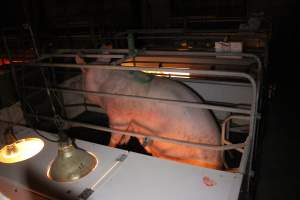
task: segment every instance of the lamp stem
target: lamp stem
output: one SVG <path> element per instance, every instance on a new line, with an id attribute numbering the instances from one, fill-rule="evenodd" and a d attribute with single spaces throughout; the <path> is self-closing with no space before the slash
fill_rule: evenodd
<path id="1" fill-rule="evenodd" d="M 62 130 L 59 130 L 58 134 L 59 138 L 59 146 L 63 145 L 68 144 L 70 143 L 68 135 Z"/>
<path id="2" fill-rule="evenodd" d="M 17 139 L 15 135 L 13 134 L 13 130 L 11 126 L 10 125 L 4 133 L 4 138 L 6 146 L 7 145 L 9 145 L 15 142 L 16 140 L 17 142 Z"/>

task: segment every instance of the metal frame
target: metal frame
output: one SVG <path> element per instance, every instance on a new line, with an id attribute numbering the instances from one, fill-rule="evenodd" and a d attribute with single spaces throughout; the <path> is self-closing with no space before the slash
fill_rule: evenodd
<path id="1" fill-rule="evenodd" d="M 232 61 L 231 56 L 241 56 L 243 59 L 237 61 L 236 59 L 233 61 L 242 65 L 244 58 L 249 59 L 256 63 L 257 71 L 256 77 L 254 79 L 251 75 L 241 72 L 237 72 L 210 70 L 171 69 L 171 68 L 138 67 L 128 67 L 105 65 L 92 65 L 88 64 L 84 65 L 54 63 L 40 63 L 43 59 L 55 57 L 73 57 L 77 54 L 69 54 L 70 52 L 76 53 L 79 51 L 83 51 L 90 54 L 88 54 L 83 57 L 97 58 L 101 57 L 110 58 L 117 58 L 123 61 L 125 59 L 135 57 L 128 57 L 129 49 L 117 49 L 105 50 L 106 54 L 100 55 L 95 53 L 102 53 L 102 50 L 96 49 L 85 49 L 81 50 L 75 49 L 67 49 L 63 50 L 59 50 L 60 54 L 47 55 L 39 58 L 36 63 L 26 64 L 22 64 L 38 67 L 46 67 L 79 68 L 97 68 L 115 70 L 120 70 L 141 71 L 145 70 L 171 72 L 184 72 L 201 75 L 224 77 L 232 77 L 245 79 L 252 85 L 252 94 L 251 109 L 240 108 L 210 104 L 179 101 L 153 98 L 115 94 L 99 92 L 95 92 L 62 88 L 41 88 L 61 92 L 81 94 L 91 94 L 100 96 L 104 96 L 133 99 L 145 101 L 154 101 L 162 103 L 181 105 L 222 111 L 231 112 L 238 114 L 245 114 L 242 116 L 234 116 L 230 117 L 223 122 L 224 125 L 230 119 L 235 117 L 239 118 L 248 119 L 250 128 L 248 137 L 245 142 L 237 144 L 231 144 L 227 143 L 222 139 L 222 145 L 213 145 L 193 143 L 154 136 L 146 136 L 140 133 L 129 132 L 125 131 L 119 131 L 99 126 L 67 120 L 64 121 L 73 125 L 78 125 L 94 129 L 123 134 L 132 136 L 145 137 L 149 139 L 161 140 L 178 144 L 187 145 L 197 147 L 222 151 L 232 149 L 236 149 L 240 152 L 243 147 L 243 154 L 239 168 L 239 173 L 248 175 L 249 176 L 252 174 L 251 169 L 247 172 L 247 167 L 252 165 L 253 148 L 255 139 L 256 122 L 258 117 L 257 109 L 259 100 L 261 78 L 262 76 L 262 65 L 260 60 L 256 55 L 241 53 L 230 54 L 205 52 L 189 52 L 167 51 L 140 51 L 138 56 L 168 56 L 191 57 L 195 57 L 199 58 L 204 57 L 211 57 L 212 62 L 217 60 L 221 56 L 224 60 Z M 40 116 L 42 118 L 50 120 L 56 120 L 53 118 Z M 25 87 L 28 89 L 42 89 L 38 87 Z M 222 138 L 225 131 L 225 126 L 222 125 Z M 249 166 L 247 164 L 249 159 Z"/>

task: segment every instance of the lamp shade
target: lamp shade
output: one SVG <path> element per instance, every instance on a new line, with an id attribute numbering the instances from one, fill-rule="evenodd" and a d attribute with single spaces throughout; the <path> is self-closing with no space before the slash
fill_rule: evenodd
<path id="1" fill-rule="evenodd" d="M 73 181 L 79 179 L 84 176 L 85 176 L 95 168 L 97 164 L 97 160 L 95 156 L 88 152 L 81 149 L 76 148 L 71 144 L 66 144 L 64 145 L 60 145 L 58 151 L 56 158 L 54 159 L 49 168 L 47 174 L 49 178 L 55 181 L 62 182 L 66 182 Z"/>
<path id="2" fill-rule="evenodd" d="M 21 139 L 14 142 L 10 144 L 5 145 L 0 151 L 0 162 L 5 163 L 14 163 L 18 162 L 23 161 L 32 157 L 39 153 L 43 148 L 44 147 L 44 143 L 41 139 L 37 138 L 24 138 L 26 139 Z"/>

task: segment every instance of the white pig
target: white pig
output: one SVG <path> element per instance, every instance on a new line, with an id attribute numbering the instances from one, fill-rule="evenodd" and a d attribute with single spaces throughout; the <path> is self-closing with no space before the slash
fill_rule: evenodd
<path id="1" fill-rule="evenodd" d="M 170 105 L 157 102 L 153 103 L 148 101 L 127 99 L 115 97 L 103 97 L 92 95 L 87 95 L 88 99 L 105 110 L 109 118 L 110 128 L 118 130 L 135 132 L 148 135 L 152 135 L 197 143 L 220 145 L 220 136 L 219 129 L 215 120 L 212 115 L 208 110 L 189 107 L 178 105 Z M 133 71 L 108 70 L 96 68 L 89 69 L 82 69 L 84 80 L 84 89 L 88 91 L 103 92 L 128 95 L 184 101 L 195 102 L 203 102 L 199 96 L 186 86 L 176 81 L 139 72 Z M 210 168 L 220 169 L 222 165 L 220 151 L 209 150 L 153 140 L 145 146 L 145 149 L 154 156 L 158 157 Z M 119 144 L 126 144 L 131 137 L 115 133 L 112 133 L 109 145 L 115 147 Z M 78 55 L 75 59 L 77 64 L 85 64 L 85 61 Z M 98 59 L 95 64 L 99 63 L 103 64 L 103 60 Z M 144 141 L 143 138 L 138 138 L 142 145 Z"/>

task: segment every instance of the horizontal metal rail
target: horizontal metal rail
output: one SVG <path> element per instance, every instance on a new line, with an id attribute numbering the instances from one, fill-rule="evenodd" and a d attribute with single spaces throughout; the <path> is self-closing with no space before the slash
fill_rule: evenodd
<path id="1" fill-rule="evenodd" d="M 236 59 L 229 59 L 225 57 L 223 57 L 219 58 L 206 56 L 201 58 L 193 56 L 194 57 L 182 57 L 169 55 L 168 57 L 164 55 L 154 55 L 155 56 L 149 55 L 142 55 L 144 54 L 133 57 L 129 57 L 132 59 L 126 62 L 128 62 L 155 63 L 155 62 L 159 63 L 174 64 L 187 64 L 210 65 L 214 64 L 221 65 L 229 65 L 248 66 L 251 64 L 250 60 L 244 61 L 246 60 Z M 126 58 L 125 54 L 82 54 L 81 57 L 90 58 L 114 58 L 121 59 Z M 70 58 L 74 57 L 78 54 L 73 54 L 67 53 L 69 54 L 48 54 L 44 55 L 38 59 L 40 61 L 44 59 L 57 57 L 57 58 L 61 57 Z M 153 57 L 157 57 L 159 56 L 159 60 L 155 61 L 155 58 L 153 61 Z M 179 60 L 181 59 L 186 59 L 182 61 Z M 131 60 L 133 59 L 137 59 L 135 61 Z M 178 60 L 179 61 L 174 62 L 174 60 Z M 191 60 L 189 61 L 185 60 L 187 59 Z M 144 61 L 141 59 L 144 58 Z M 126 59 L 124 59 L 125 63 Z M 149 61 L 146 60 L 149 59 Z"/>
<path id="2" fill-rule="evenodd" d="M 134 71 L 143 71 L 148 70 L 160 72 L 162 71 L 165 72 L 175 72 L 173 73 L 184 72 L 189 73 L 197 75 L 220 76 L 225 77 L 232 77 L 248 79 L 250 82 L 254 81 L 253 77 L 245 73 L 239 72 L 218 71 L 216 70 L 204 70 L 182 69 L 178 69 L 168 68 L 160 67 L 162 68 L 152 67 L 129 67 L 117 66 L 94 64 L 89 64 L 81 65 L 75 64 L 55 63 L 31 63 L 29 64 L 19 64 L 21 65 L 39 67 L 48 67 L 69 68 L 84 68 L 91 69 L 95 68 L 109 70 L 113 70 Z"/>
<path id="3" fill-rule="evenodd" d="M 226 58 L 229 60 L 236 60 L 231 58 L 229 57 L 231 56 L 239 56 L 245 58 L 249 58 L 253 59 L 258 63 L 257 67 L 258 71 L 262 71 L 262 65 L 260 60 L 259 57 L 253 54 L 245 53 L 232 53 L 202 52 L 197 52 L 177 51 L 160 51 L 148 50 L 146 51 L 140 50 L 138 56 L 148 55 L 151 56 L 180 56 L 178 57 L 187 56 L 192 56 L 196 57 L 201 56 L 206 56 L 215 58 L 216 60 L 220 58 L 217 57 L 221 57 Z M 81 52 L 89 52 L 100 53 L 104 51 L 108 53 L 128 55 L 129 51 L 128 49 L 107 49 L 103 50 L 99 49 L 62 49 L 58 50 L 59 53 L 70 52 L 74 53 Z"/>
<path id="4" fill-rule="evenodd" d="M 72 126 L 79 126 L 93 129 L 107 132 L 111 132 L 119 134 L 131 136 L 136 137 L 141 137 L 146 138 L 152 140 L 157 140 L 159 141 L 182 145 L 210 150 L 214 150 L 221 151 L 239 148 L 243 148 L 245 145 L 245 143 L 232 144 L 228 145 L 217 145 L 207 144 L 197 143 L 168 138 L 150 135 L 146 135 L 142 133 L 131 132 L 127 131 L 123 131 L 109 128 L 96 125 L 69 120 L 64 119 L 63 121 L 68 124 Z M 25 113 L 25 115 L 30 117 L 53 121 L 56 119 L 51 117 L 40 115 L 36 115 Z"/>
<path id="5" fill-rule="evenodd" d="M 125 55 L 117 54 L 84 54 L 79 56 L 82 56 L 80 57 L 89 58 L 116 58 L 120 59 L 125 57 Z M 71 58 L 76 56 L 78 54 L 44 54 L 39 60 L 43 59 L 56 57 Z"/>
<path id="6" fill-rule="evenodd" d="M 98 92 L 88 91 L 78 90 L 66 88 L 48 88 L 49 90 L 54 91 L 58 91 L 66 93 L 78 94 L 85 95 L 90 95 L 106 97 L 114 97 L 127 99 L 140 100 L 144 100 L 150 102 L 157 103 L 155 102 L 171 105 L 178 105 L 196 108 L 208 109 L 215 110 L 245 114 L 249 114 L 252 112 L 248 109 L 240 108 L 235 108 L 228 106 L 222 106 L 210 104 L 201 103 L 197 102 L 190 102 L 184 101 L 172 100 L 157 98 L 152 98 L 140 96 L 127 95 L 121 94 L 115 94 L 103 92 Z M 47 88 L 28 86 L 26 87 L 20 87 L 23 89 L 33 89 L 38 90 L 42 89 L 47 90 Z"/>

